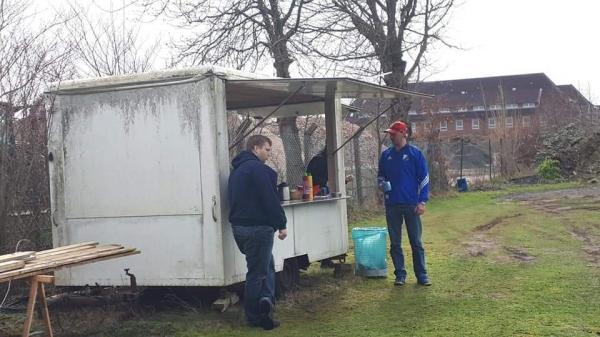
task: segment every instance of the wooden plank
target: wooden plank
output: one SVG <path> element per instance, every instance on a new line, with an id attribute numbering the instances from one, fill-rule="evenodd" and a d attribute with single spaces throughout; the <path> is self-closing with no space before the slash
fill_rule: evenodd
<path id="1" fill-rule="evenodd" d="M 116 251 L 124 249 L 123 247 L 119 246 L 106 246 L 108 247 L 103 247 L 76 253 L 71 253 L 50 258 L 46 259 L 37 260 L 31 263 L 26 265 L 24 269 L 27 270 L 32 268 L 36 268 L 40 266 L 51 265 L 56 265 L 64 263 L 74 259 L 88 258 L 92 258 L 99 254 L 103 254 L 107 252 Z"/>
<path id="2" fill-rule="evenodd" d="M 41 258 L 49 257 L 53 256 L 60 255 L 72 252 L 82 251 L 92 249 L 93 249 L 97 246 L 81 246 L 83 247 L 78 247 L 64 250 L 54 251 L 43 254 L 36 254 L 36 257 Z"/>
<path id="3" fill-rule="evenodd" d="M 78 251 L 71 251 L 56 255 L 52 256 L 45 256 L 36 260 L 31 262 L 30 264 L 46 263 L 56 261 L 72 258 L 70 257 L 76 257 L 85 256 L 97 253 L 114 250 L 123 249 L 124 247 L 117 245 L 108 245 L 104 246 L 96 247 Z"/>
<path id="4" fill-rule="evenodd" d="M 33 276 L 40 273 L 47 273 L 66 268 L 98 262 L 137 254 L 142 253 L 137 250 L 128 250 L 124 252 L 112 255 L 99 257 L 78 262 L 74 262 L 67 265 L 63 265 L 56 267 L 49 267 L 42 269 L 30 271 L 24 274 L 16 275 L 11 276 L 0 280 L 0 282 L 3 282 L 11 280 L 24 278 L 28 277 Z"/>
<path id="5" fill-rule="evenodd" d="M 35 252 L 33 251 L 29 251 L 25 252 L 18 252 L 10 254 L 0 255 L 0 263 L 9 261 L 20 260 L 30 260 L 34 258 L 35 258 Z"/>
<path id="6" fill-rule="evenodd" d="M 96 249 L 98 247 L 96 246 L 86 246 L 82 247 L 79 247 L 68 250 L 51 252 L 43 255 L 36 255 L 36 260 L 44 260 L 51 259 L 56 257 L 63 256 L 69 254 L 75 254 Z"/>
<path id="7" fill-rule="evenodd" d="M 50 253 L 74 249 L 81 247 L 88 246 L 96 246 L 100 243 L 93 241 L 89 241 L 91 242 L 85 242 L 77 244 L 59 247 L 47 250 L 41 251 L 37 253 L 36 252 L 36 256 L 45 255 Z"/>
<path id="8" fill-rule="evenodd" d="M 21 269 L 25 266 L 25 262 L 17 260 L 18 261 L 9 261 L 0 263 L 0 275 L 5 272 L 12 271 L 17 269 Z"/>
<path id="9" fill-rule="evenodd" d="M 55 266 L 67 263 L 74 259 L 90 259 L 95 257 L 98 255 L 102 255 L 111 254 L 111 252 L 117 252 L 123 249 L 122 247 L 107 247 L 103 249 L 96 249 L 92 251 L 82 254 L 72 255 L 68 255 L 61 257 L 57 257 L 53 259 L 36 261 L 32 263 L 28 264 L 21 270 L 4 273 L 0 273 L 0 280 L 6 276 L 14 274 L 17 275 L 20 273 L 25 273 L 31 270 L 42 268 L 49 266 Z"/>
<path id="10" fill-rule="evenodd" d="M 10 271 L 5 273 L 0 273 L 0 282 L 23 278 L 54 271 L 59 269 L 106 260 L 140 253 L 141 252 L 134 248 L 127 249 L 123 248 L 122 249 L 107 251 L 80 257 L 67 259 L 62 261 L 33 265 L 28 266 L 28 268 L 21 270 Z"/>

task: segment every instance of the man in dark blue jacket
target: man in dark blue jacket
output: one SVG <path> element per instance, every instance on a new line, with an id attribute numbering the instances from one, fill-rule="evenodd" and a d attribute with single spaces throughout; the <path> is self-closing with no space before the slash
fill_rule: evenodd
<path id="1" fill-rule="evenodd" d="M 425 262 L 425 254 L 421 237 L 422 227 L 420 216 L 424 214 L 429 195 L 429 178 L 426 160 L 420 150 L 407 142 L 408 128 L 404 122 L 396 121 L 386 131 L 390 136 L 393 146 L 385 150 L 380 157 L 378 178 L 382 187 L 387 186 L 384 190 L 385 194 L 386 219 L 391 243 L 390 252 L 395 269 L 395 285 L 403 285 L 406 281 L 406 274 L 403 252 L 401 246 L 401 230 L 403 222 L 405 222 L 411 247 L 413 259 L 413 266 L 418 284 L 429 286 L 431 283 L 428 277 Z"/>
<path id="2" fill-rule="evenodd" d="M 247 140 L 246 149 L 232 160 L 233 170 L 229 178 L 228 193 L 230 208 L 229 220 L 232 226 L 234 236 L 237 246 L 246 257 L 247 269 L 244 298 L 245 313 L 249 324 L 269 330 L 279 326 L 279 322 L 273 320 L 272 313 L 275 300 L 275 272 L 272 252 L 274 240 L 274 233 L 278 230 L 278 238 L 283 241 L 287 236 L 286 224 L 287 220 L 277 192 L 277 173 L 265 164 L 270 154 L 272 144 L 270 139 L 261 135 L 253 135 Z"/>

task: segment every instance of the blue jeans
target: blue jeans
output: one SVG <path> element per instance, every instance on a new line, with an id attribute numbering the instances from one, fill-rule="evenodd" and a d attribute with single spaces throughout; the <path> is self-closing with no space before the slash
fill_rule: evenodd
<path id="1" fill-rule="evenodd" d="M 274 261 L 272 253 L 274 238 L 274 229 L 270 226 L 232 226 L 233 230 L 234 238 L 239 249 L 246 256 L 247 270 L 244 297 L 244 304 L 246 316 L 249 323 L 254 324 L 258 324 L 260 320 L 258 305 L 259 300 L 264 297 L 269 298 L 275 304 L 275 276 Z"/>
<path id="2" fill-rule="evenodd" d="M 415 211 L 416 205 L 388 205 L 386 208 L 386 217 L 390 241 L 390 252 L 394 266 L 396 278 L 401 278 L 405 279 L 407 274 L 405 267 L 404 255 L 401 244 L 402 234 L 401 236 L 403 221 L 405 221 L 412 252 L 413 260 L 413 267 L 417 280 L 421 281 L 427 279 L 427 273 L 425 265 L 425 253 L 421 237 L 422 233 L 422 226 L 420 217 Z"/>

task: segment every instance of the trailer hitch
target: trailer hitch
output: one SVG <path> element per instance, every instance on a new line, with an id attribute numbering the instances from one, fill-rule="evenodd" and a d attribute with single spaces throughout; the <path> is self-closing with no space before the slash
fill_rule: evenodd
<path id="1" fill-rule="evenodd" d="M 130 280 L 130 286 L 133 290 L 134 289 L 137 287 L 136 277 L 134 274 L 130 273 L 129 272 L 130 268 L 125 268 L 124 270 L 126 275 L 129 276 Z"/>

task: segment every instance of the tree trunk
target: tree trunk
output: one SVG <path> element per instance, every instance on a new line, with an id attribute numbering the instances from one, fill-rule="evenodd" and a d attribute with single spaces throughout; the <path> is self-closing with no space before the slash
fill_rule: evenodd
<path id="1" fill-rule="evenodd" d="M 296 117 L 278 118 L 279 130 L 284 149 L 286 166 L 286 182 L 292 186 L 299 185 L 302 181 L 302 177 L 305 170 L 304 164 L 302 158 L 302 151 L 300 143 L 299 132 L 296 122 Z"/>
<path id="2" fill-rule="evenodd" d="M 286 160 L 286 179 L 288 184 L 292 186 L 299 185 L 302 181 L 302 177 L 305 170 L 304 163 L 302 157 L 302 151 L 297 122 L 297 117 L 286 117 L 278 119 L 279 132 L 283 144 Z M 290 78 L 289 67 L 292 63 L 287 50 L 287 46 L 285 42 L 279 42 L 273 49 L 274 65 L 278 77 L 285 78 Z"/>
<path id="3" fill-rule="evenodd" d="M 312 158 L 311 157 L 313 154 L 313 142 L 312 135 L 313 137 L 315 131 L 317 130 L 318 126 L 318 125 L 313 123 L 305 129 L 303 137 L 304 162 L 305 166 L 308 166 L 308 164 Z"/>

